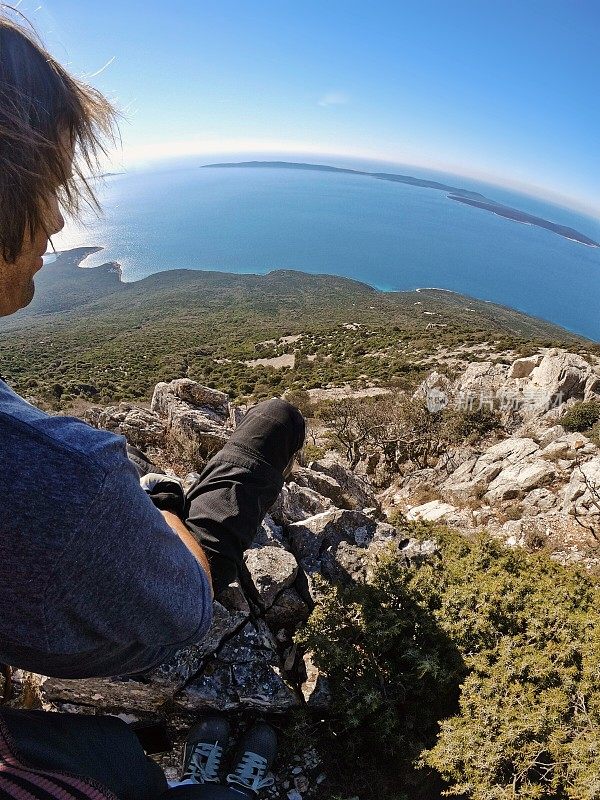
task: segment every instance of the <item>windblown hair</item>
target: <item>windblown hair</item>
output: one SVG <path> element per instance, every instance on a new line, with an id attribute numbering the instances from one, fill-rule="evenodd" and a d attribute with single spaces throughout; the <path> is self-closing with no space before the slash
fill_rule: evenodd
<path id="1" fill-rule="evenodd" d="M 95 209 L 100 209 L 89 180 L 99 167 L 99 157 L 107 152 L 107 145 L 114 140 L 115 109 L 101 93 L 72 76 L 38 42 L 35 33 L 5 16 L 0 16 L 0 255 L 8 262 L 13 263 L 20 253 L 27 232 L 32 239 L 40 229 L 44 229 L 48 201 L 54 194 L 68 213 L 77 215 L 83 201 Z M 67 156 L 69 144 L 74 152 L 72 174 Z"/>

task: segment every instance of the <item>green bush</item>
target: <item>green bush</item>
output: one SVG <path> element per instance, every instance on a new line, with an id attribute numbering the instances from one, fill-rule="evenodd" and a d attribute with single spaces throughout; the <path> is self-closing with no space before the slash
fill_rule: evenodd
<path id="1" fill-rule="evenodd" d="M 477 441 L 487 434 L 501 427 L 501 422 L 498 414 L 490 409 L 483 407 L 475 410 L 450 410 L 446 411 L 445 427 L 447 436 L 450 442 L 455 443 L 466 441 L 473 442 Z"/>
<path id="2" fill-rule="evenodd" d="M 594 424 L 600 420 L 600 403 L 593 401 L 588 402 L 577 402 L 565 413 L 559 421 L 562 426 L 567 430 L 573 432 L 581 432 L 590 429 Z"/>
<path id="3" fill-rule="evenodd" d="M 479 800 L 559 798 L 600 799 L 600 587 L 589 577 L 556 564 L 544 555 L 506 549 L 484 535 L 469 541 L 446 529 L 420 525 L 420 535 L 433 535 L 439 544 L 441 558 L 420 567 L 407 568 L 397 556 L 387 555 L 376 568 L 372 585 L 328 589 L 300 637 L 303 645 L 314 652 L 316 664 L 329 673 L 334 695 L 332 734 L 347 731 L 349 768 L 356 753 L 370 751 L 377 762 L 396 770 L 397 795 L 380 793 L 379 797 L 399 797 L 409 762 L 437 770 L 448 784 L 447 792 Z"/>

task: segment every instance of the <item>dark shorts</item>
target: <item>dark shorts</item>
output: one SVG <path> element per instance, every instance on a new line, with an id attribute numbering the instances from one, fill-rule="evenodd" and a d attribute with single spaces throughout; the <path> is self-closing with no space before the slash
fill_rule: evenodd
<path id="1" fill-rule="evenodd" d="M 93 782 L 121 800 L 237 800 L 248 796 L 242 791 L 219 785 L 187 785 L 169 789 L 162 769 L 145 754 L 135 733 L 121 720 L 115 717 L 3 709 L 0 713 L 0 718 L 9 736 L 11 747 L 22 766 L 49 773 L 64 773 Z"/>

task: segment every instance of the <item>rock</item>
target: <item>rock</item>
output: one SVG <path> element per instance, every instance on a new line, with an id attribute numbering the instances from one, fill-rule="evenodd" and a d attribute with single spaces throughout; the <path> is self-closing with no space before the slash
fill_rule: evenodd
<path id="1" fill-rule="evenodd" d="M 269 608 L 280 593 L 294 583 L 298 570 L 298 563 L 293 555 L 280 547 L 265 546 L 261 548 L 248 549 L 244 556 L 246 566 L 260 597 L 261 601 L 265 608 Z"/>
<path id="2" fill-rule="evenodd" d="M 301 692 L 306 706 L 311 710 L 321 710 L 326 708 L 330 705 L 331 699 L 331 692 L 329 682 L 326 674 L 320 671 L 318 667 L 314 664 L 312 653 L 306 653 L 303 657 L 304 669 L 307 676 L 301 685 Z"/>
<path id="3" fill-rule="evenodd" d="M 198 672 L 204 661 L 221 647 L 222 643 L 244 624 L 248 618 L 247 612 L 241 611 L 229 611 L 220 602 L 213 602 L 213 621 L 204 639 L 198 644 L 188 646 L 181 649 L 168 661 L 145 677 L 151 683 L 160 683 L 178 690 L 193 675 Z"/>
<path id="4" fill-rule="evenodd" d="M 582 515 L 600 516 L 600 455 L 582 464 L 572 472 L 569 482 L 562 491 L 563 509 L 566 513 L 573 516 Z"/>
<path id="5" fill-rule="evenodd" d="M 421 541 L 413 538 L 408 541 L 400 550 L 400 554 L 405 558 L 408 565 L 420 566 L 425 563 L 431 562 L 441 557 L 439 547 L 436 541 L 431 539 Z"/>
<path id="6" fill-rule="evenodd" d="M 517 497 L 522 493 L 527 492 L 551 482 L 556 474 L 555 468 L 549 463 L 542 459 L 536 459 L 535 461 L 523 464 L 514 464 L 501 471 L 497 477 L 489 484 L 489 488 L 483 498 L 488 504 Z"/>
<path id="7" fill-rule="evenodd" d="M 172 443 L 179 447 L 183 454 L 195 460 L 209 458 L 221 449 L 229 438 L 229 433 L 221 424 L 214 421 L 201 410 L 174 408 L 169 414 L 167 428 L 167 434 Z"/>
<path id="8" fill-rule="evenodd" d="M 223 712 L 239 709 L 239 697 L 235 689 L 231 665 L 220 661 L 216 660 L 209 663 L 201 675 L 196 678 L 191 684 L 186 687 L 176 700 L 178 706 L 182 707 L 186 710 L 196 711 L 205 708 Z"/>
<path id="9" fill-rule="evenodd" d="M 531 373 L 533 369 L 539 365 L 542 359 L 541 353 L 533 356 L 518 359 L 513 362 L 510 368 L 507 376 L 509 379 L 522 378 L 528 377 Z"/>
<path id="10" fill-rule="evenodd" d="M 150 446 L 158 446 L 164 443 L 165 433 L 165 424 L 156 413 L 121 402 L 118 406 L 98 407 L 93 407 L 85 411 L 83 415 L 84 420 L 95 427 L 104 429 L 125 436 L 130 443 L 144 450 Z"/>
<path id="11" fill-rule="evenodd" d="M 552 442 L 556 441 L 556 440 L 565 435 L 566 431 L 561 425 L 555 425 L 543 431 L 545 432 L 540 436 L 539 443 L 540 448 L 544 449 Z"/>
<path id="12" fill-rule="evenodd" d="M 156 385 L 150 408 L 164 418 L 168 417 L 170 412 L 180 402 L 190 408 L 204 409 L 213 413 L 218 420 L 224 421 L 229 418 L 229 407 L 228 396 L 224 393 L 204 386 L 188 378 L 180 378 L 167 383 L 161 382 Z"/>
<path id="13" fill-rule="evenodd" d="M 182 648 L 169 660 L 151 672 L 131 678 L 107 678 L 83 680 L 70 680 L 47 677 L 43 686 L 44 697 L 50 702 L 86 703 L 105 710 L 140 711 L 147 712 L 161 709 L 165 703 L 170 703 L 175 695 L 193 675 L 197 674 L 220 647 L 225 639 L 231 636 L 244 624 L 248 617 L 247 613 L 227 611 L 221 604 L 214 602 L 213 624 L 201 643 Z"/>
<path id="14" fill-rule="evenodd" d="M 239 581 L 233 581 L 219 594 L 219 601 L 229 612 L 241 612 L 245 614 L 250 614 L 250 607 Z"/>
<path id="15" fill-rule="evenodd" d="M 522 499 L 521 503 L 524 516 L 534 516 L 539 513 L 548 511 L 557 504 L 557 496 L 552 492 L 545 488 L 539 488 L 531 491 Z"/>
<path id="16" fill-rule="evenodd" d="M 336 479 L 322 472 L 317 471 L 295 465 L 292 475 L 294 482 L 299 486 L 306 487 L 316 492 L 320 495 L 330 499 L 336 508 L 348 509 L 352 509 L 352 503 Z"/>
<path id="17" fill-rule="evenodd" d="M 559 405 L 570 398 L 583 399 L 585 394 L 585 388 L 588 381 L 593 375 L 590 364 L 581 357 L 575 354 L 556 349 L 551 349 L 546 352 L 540 362 L 530 373 L 530 388 L 539 396 L 532 401 L 535 408 L 541 408 L 551 405 Z"/>
<path id="18" fill-rule="evenodd" d="M 343 540 L 362 545 L 372 538 L 377 526 L 376 521 L 360 512 L 345 510 L 331 510 L 314 516 L 302 521 L 288 525 L 285 530 L 290 542 L 293 551 L 300 560 L 318 559 L 327 546 L 336 545 Z"/>
<path id="19" fill-rule="evenodd" d="M 200 461 L 214 454 L 226 443 L 230 430 L 224 426 L 229 419 L 229 407 L 227 395 L 199 384 L 187 378 L 183 378 L 166 383 L 159 383 L 155 388 L 151 405 L 152 411 L 166 421 L 167 436 L 174 445 L 179 448 L 185 457 Z"/>
<path id="20" fill-rule="evenodd" d="M 285 548 L 283 534 L 283 530 L 281 526 L 277 525 L 269 514 L 267 514 L 257 531 L 256 535 L 251 544 L 251 548 L 258 548 L 268 546 Z"/>
<path id="21" fill-rule="evenodd" d="M 406 515 L 407 519 L 412 520 L 437 521 L 456 513 L 458 509 L 454 506 L 440 501 L 432 501 L 421 505 L 413 507 L 407 511 Z"/>
<path id="22" fill-rule="evenodd" d="M 571 461 L 578 457 L 596 454 L 597 450 L 594 444 L 586 437 L 580 433 L 564 433 L 563 435 L 549 443 L 543 448 L 541 456 L 550 460 L 566 459 Z"/>
<path id="23" fill-rule="evenodd" d="M 258 709 L 271 713 L 282 712 L 299 706 L 300 700 L 293 690 L 283 679 L 275 642 L 265 622 L 259 619 L 255 624 L 249 623 L 223 645 L 217 655 L 215 662 L 196 679 L 191 682 L 176 699 L 178 705 L 190 711 L 206 705 L 214 708 L 227 709 Z"/>
<path id="24" fill-rule="evenodd" d="M 333 583 L 349 584 L 367 581 L 368 567 L 365 549 L 345 541 L 341 541 L 327 548 L 321 557 L 319 572 Z"/>
<path id="25" fill-rule="evenodd" d="M 265 613 L 265 618 L 271 629 L 277 629 L 290 626 L 295 625 L 308 618 L 310 611 L 308 606 L 293 587 L 286 589 L 277 597 L 272 605 Z"/>
<path id="26" fill-rule="evenodd" d="M 271 632 L 265 622 L 259 619 L 254 622 L 249 622 L 232 637 L 227 640 L 218 651 L 218 659 L 232 664 L 252 662 L 260 660 L 273 665 L 279 665 L 276 643 Z"/>
<path id="27" fill-rule="evenodd" d="M 96 678 L 73 680 L 47 677 L 42 679 L 41 688 L 42 699 L 46 703 L 72 703 L 77 705 L 92 706 L 105 712 L 123 711 L 154 712 L 159 711 L 172 700 L 176 688 L 162 683 L 149 683 L 133 678 Z"/>
<path id="28" fill-rule="evenodd" d="M 489 403 L 490 399 L 498 395 L 505 385 L 509 366 L 488 361 L 486 362 L 472 362 L 467 365 L 458 381 L 452 387 L 452 392 L 455 402 L 466 408 L 479 408 L 481 404 Z"/>
<path id="29" fill-rule="evenodd" d="M 231 428 L 234 429 L 240 424 L 244 417 L 246 412 L 246 407 L 237 406 L 231 405 L 229 412 L 229 423 Z"/>
<path id="30" fill-rule="evenodd" d="M 534 475 L 539 471 L 539 480 L 543 482 L 543 473 L 554 473 L 553 469 L 548 463 L 532 457 L 541 451 L 534 439 L 511 437 L 491 447 L 478 457 L 474 457 L 463 462 L 440 487 L 440 492 L 445 500 L 453 504 L 464 505 L 472 498 L 484 497 L 490 503 L 492 498 L 488 498 L 486 492 L 493 486 L 503 490 L 493 494 L 494 499 L 504 499 L 504 490 L 509 488 L 507 484 L 515 476 L 521 474 L 521 465 L 511 472 L 505 472 L 509 466 L 536 461 L 544 464 L 543 468 L 538 467 L 532 471 L 529 481 L 527 471 L 523 471 L 522 476 L 523 486 L 517 487 L 517 493 L 522 490 L 526 491 L 542 484 L 538 483 L 529 484 Z M 504 479 L 499 482 L 499 476 L 505 471 Z"/>
<path id="31" fill-rule="evenodd" d="M 294 778 L 294 785 L 297 791 L 301 793 L 301 794 L 307 792 L 309 788 L 309 780 L 304 774 L 300 774 Z"/>
<path id="32" fill-rule="evenodd" d="M 366 479 L 354 473 L 344 465 L 334 456 L 329 455 L 317 461 L 313 461 L 309 466 L 311 470 L 324 474 L 335 480 L 340 487 L 351 508 L 360 509 L 378 506 L 370 485 Z"/>
<path id="33" fill-rule="evenodd" d="M 336 583 L 350 584 L 360 582 L 368 582 L 372 580 L 373 570 L 381 553 L 391 546 L 398 545 L 401 541 L 396 528 L 386 523 L 377 522 L 374 529 L 370 530 L 364 525 L 354 531 L 352 540 L 333 541 L 321 552 L 319 565 L 318 569 L 321 575 Z"/>
<path id="34" fill-rule="evenodd" d="M 328 498 L 305 486 L 300 486 L 293 481 L 284 485 L 276 503 L 271 509 L 271 515 L 276 523 L 282 524 L 300 521 L 314 515 L 334 508 L 333 502 Z"/>

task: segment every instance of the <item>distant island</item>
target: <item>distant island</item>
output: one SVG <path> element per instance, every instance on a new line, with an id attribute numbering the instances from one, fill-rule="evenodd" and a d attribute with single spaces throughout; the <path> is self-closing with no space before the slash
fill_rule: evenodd
<path id="1" fill-rule="evenodd" d="M 491 212 L 508 219 L 546 229 L 567 239 L 591 247 L 600 248 L 600 243 L 572 228 L 547 220 L 499 203 L 476 192 L 430 180 L 400 174 L 371 172 L 318 164 L 278 161 L 250 161 L 246 162 L 219 163 L 205 165 L 201 168 L 272 168 L 295 169 L 330 172 L 358 175 L 425 188 L 430 188 L 445 192 L 449 199 Z"/>

